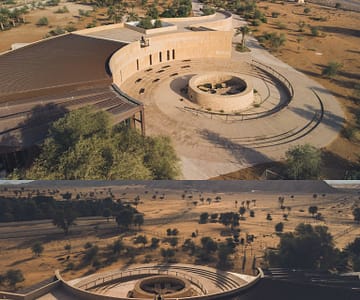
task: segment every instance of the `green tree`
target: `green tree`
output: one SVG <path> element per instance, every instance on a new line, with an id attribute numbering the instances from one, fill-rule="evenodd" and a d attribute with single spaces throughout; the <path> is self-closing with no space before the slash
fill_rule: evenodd
<path id="1" fill-rule="evenodd" d="M 145 247 L 145 246 L 148 242 L 147 237 L 144 235 L 140 235 L 136 236 L 136 237 L 134 241 L 135 244 L 143 244 L 143 247 Z"/>
<path id="2" fill-rule="evenodd" d="M 242 219 L 244 214 L 245 214 L 246 210 L 247 209 L 243 206 L 241 206 L 239 209 L 239 213 L 241 217 Z"/>
<path id="3" fill-rule="evenodd" d="M 75 212 L 70 208 L 72 207 L 66 207 L 62 209 L 59 209 L 56 211 L 52 221 L 54 225 L 62 229 L 63 230 L 65 235 L 69 234 L 69 230 L 70 226 L 75 225 L 76 216 Z"/>
<path id="4" fill-rule="evenodd" d="M 140 228 L 144 223 L 144 218 L 143 214 L 137 213 L 134 215 L 133 224 L 136 226 L 138 226 L 139 230 Z"/>
<path id="5" fill-rule="evenodd" d="M 150 247 L 151 249 L 155 249 L 158 248 L 160 241 L 161 240 L 155 237 L 154 236 L 151 240 L 151 244 Z"/>
<path id="6" fill-rule="evenodd" d="M 172 259 L 171 258 L 175 256 L 175 251 L 172 249 L 166 249 L 162 248 L 160 252 L 166 262 L 168 262 Z"/>
<path id="7" fill-rule="evenodd" d="M 237 35 L 241 34 L 242 38 L 241 43 L 242 48 L 244 49 L 245 47 L 245 43 L 246 39 L 245 41 L 246 35 L 248 35 L 250 32 L 250 28 L 246 25 L 236 29 L 236 31 L 235 35 Z"/>
<path id="8" fill-rule="evenodd" d="M 124 249 L 124 245 L 122 241 L 119 239 L 115 240 L 112 246 L 112 252 L 117 255 L 119 255 L 122 250 Z"/>
<path id="9" fill-rule="evenodd" d="M 201 243 L 202 247 L 207 253 L 211 253 L 216 251 L 218 247 L 217 242 L 212 239 L 211 237 L 204 237 L 202 238 L 201 239 Z"/>
<path id="10" fill-rule="evenodd" d="M 314 216 L 318 211 L 318 207 L 316 206 L 311 206 L 308 208 L 308 212 L 313 215 L 311 216 L 314 217 Z"/>
<path id="11" fill-rule="evenodd" d="M 353 271 L 356 272 L 360 271 L 360 238 L 355 238 L 355 240 L 347 245 L 345 249 L 346 254 L 347 253 L 351 263 Z"/>
<path id="12" fill-rule="evenodd" d="M 294 232 L 283 233 L 280 238 L 280 242 L 277 253 L 270 251 L 267 252 L 267 258 L 271 266 L 279 266 L 289 268 L 298 268 L 315 269 L 313 268 L 328 269 L 334 267 L 336 264 L 338 252 L 334 248 L 333 239 L 326 226 L 317 226 L 313 227 L 310 225 L 301 223 L 296 227 Z"/>
<path id="13" fill-rule="evenodd" d="M 275 227 L 275 231 L 279 233 L 282 232 L 283 232 L 284 224 L 285 223 L 280 222 L 276 224 Z"/>
<path id="14" fill-rule="evenodd" d="M 220 243 L 218 246 L 218 259 L 219 259 L 218 263 L 219 267 L 226 267 L 224 268 L 230 267 L 233 265 L 229 258 L 229 255 L 233 253 L 234 253 L 234 248 L 233 248 L 228 244 L 224 243 Z"/>
<path id="15" fill-rule="evenodd" d="M 206 224 L 208 222 L 209 214 L 206 212 L 202 213 L 201 212 L 200 217 L 199 224 Z"/>
<path id="16" fill-rule="evenodd" d="M 120 227 L 123 229 L 128 230 L 130 225 L 133 223 L 134 213 L 134 211 L 133 210 L 129 208 L 126 208 L 121 210 L 116 214 L 116 218 L 115 218 L 118 225 Z"/>
<path id="17" fill-rule="evenodd" d="M 32 245 L 31 249 L 35 256 L 40 256 L 44 250 L 44 247 L 41 242 L 37 242 Z"/>
<path id="18" fill-rule="evenodd" d="M 159 137 L 144 137 L 136 130 L 119 125 L 112 128 L 109 114 L 103 111 L 95 112 L 90 108 L 86 107 L 69 113 L 57 121 L 53 123 L 49 131 L 49 136 L 43 143 L 39 157 L 34 162 L 30 169 L 26 170 L 22 178 L 33 179 L 83 179 L 97 179 L 101 180 L 108 179 L 174 179 L 179 173 L 178 160 L 169 138 Z"/>
<path id="19" fill-rule="evenodd" d="M 16 284 L 24 281 L 25 279 L 23 275 L 21 270 L 17 269 L 9 269 L 5 274 L 6 281 L 7 281 L 9 285 L 13 288 L 15 288 Z"/>
<path id="20" fill-rule="evenodd" d="M 308 144 L 291 147 L 286 153 L 286 162 L 287 174 L 290 179 L 295 179 L 299 180 L 308 179 L 316 179 L 319 177 L 321 168 L 321 153 L 318 149 Z"/>
<path id="21" fill-rule="evenodd" d="M 112 213 L 110 209 L 111 208 L 105 208 L 103 212 L 103 218 L 104 216 L 107 220 L 108 223 L 110 218 L 112 214 Z"/>

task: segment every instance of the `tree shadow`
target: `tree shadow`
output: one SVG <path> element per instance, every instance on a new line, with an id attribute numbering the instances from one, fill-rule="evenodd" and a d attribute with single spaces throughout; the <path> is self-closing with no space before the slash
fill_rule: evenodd
<path id="1" fill-rule="evenodd" d="M 187 94 L 184 89 L 186 89 L 190 80 L 196 74 L 188 74 L 177 78 L 172 81 L 171 80 L 170 86 L 171 90 L 175 92 L 177 94 L 182 97 L 188 97 Z"/>
<path id="2" fill-rule="evenodd" d="M 326 110 L 326 106 L 324 110 L 323 116 L 320 122 L 335 131 L 338 131 L 344 126 L 345 122 L 345 118 L 339 116 L 330 111 Z M 302 117 L 310 121 L 314 118 L 314 112 L 321 113 L 321 110 L 311 105 L 306 104 L 303 108 L 293 107 L 289 107 L 288 109 Z M 317 87 L 313 87 L 311 88 L 319 92 L 332 95 L 328 90 Z"/>
<path id="3" fill-rule="evenodd" d="M 30 258 L 26 258 L 18 260 L 6 266 L 11 267 L 24 263 L 34 259 L 34 257 L 28 257 Z"/>
<path id="4" fill-rule="evenodd" d="M 325 32 L 328 33 L 336 33 L 340 34 L 345 35 L 356 37 L 360 37 L 360 30 L 356 29 L 349 28 L 345 28 L 334 26 L 321 26 L 320 29 Z"/>
<path id="5" fill-rule="evenodd" d="M 53 103 L 48 103 L 44 105 L 40 104 L 33 107 L 25 120 L 19 124 L 21 135 L 21 142 L 23 147 L 27 147 L 31 146 L 36 143 L 41 143 L 46 137 L 48 133 L 50 127 L 52 123 L 65 115 L 69 110 L 63 106 Z"/>
<path id="6" fill-rule="evenodd" d="M 230 138 L 224 137 L 217 133 L 207 129 L 203 129 L 199 132 L 202 137 L 210 142 L 216 146 L 224 149 L 229 153 L 230 153 L 237 163 L 244 164 L 249 164 L 251 165 L 268 162 L 272 162 L 273 160 L 261 153 L 255 150 L 241 145 L 233 142 Z"/>

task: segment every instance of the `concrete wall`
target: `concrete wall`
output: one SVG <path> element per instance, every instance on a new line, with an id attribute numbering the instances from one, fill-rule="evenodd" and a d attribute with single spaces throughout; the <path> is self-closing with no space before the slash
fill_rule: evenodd
<path id="1" fill-rule="evenodd" d="M 171 34 L 167 34 L 151 37 L 149 39 L 149 46 L 141 49 L 140 42 L 134 42 L 118 50 L 111 58 L 109 64 L 112 74 L 114 83 L 119 86 L 127 79 L 138 71 L 150 68 L 160 63 L 164 63 L 168 61 L 201 58 L 209 58 L 213 57 L 220 58 L 230 58 L 232 45 L 232 32 L 228 31 L 201 31 L 197 32 L 182 32 Z M 162 59 L 160 62 L 159 52 Z"/>

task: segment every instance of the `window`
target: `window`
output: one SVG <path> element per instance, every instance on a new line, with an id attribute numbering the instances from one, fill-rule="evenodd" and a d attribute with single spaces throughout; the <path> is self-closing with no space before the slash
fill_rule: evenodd
<path id="1" fill-rule="evenodd" d="M 159 62 L 162 62 L 162 52 L 159 52 Z"/>
<path id="2" fill-rule="evenodd" d="M 149 57 L 150 61 L 150 65 L 152 65 L 152 55 L 150 53 Z"/>
<path id="3" fill-rule="evenodd" d="M 171 51 L 167 50 L 167 60 L 170 60 L 170 52 Z"/>
<path id="4" fill-rule="evenodd" d="M 137 66 L 137 70 L 139 70 L 139 60 L 137 58 L 136 62 Z"/>
<path id="5" fill-rule="evenodd" d="M 175 57 L 175 49 L 173 49 L 172 52 L 172 58 L 174 61 Z"/>

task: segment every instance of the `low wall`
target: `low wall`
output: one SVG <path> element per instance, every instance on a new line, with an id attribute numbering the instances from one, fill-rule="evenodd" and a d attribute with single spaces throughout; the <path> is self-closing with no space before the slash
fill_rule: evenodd
<path id="1" fill-rule="evenodd" d="M 201 27 L 208 28 L 213 30 L 224 31 L 232 31 L 233 29 L 233 18 L 231 13 L 227 12 L 222 12 L 225 16 L 225 18 L 223 19 L 206 22 L 200 23 L 196 23 L 189 26 L 190 28 L 194 28 Z"/>
<path id="2" fill-rule="evenodd" d="M 111 58 L 109 64 L 113 77 L 113 82 L 118 86 L 138 71 L 150 68 L 160 63 L 176 60 L 182 60 L 196 58 L 230 58 L 232 46 L 232 32 L 228 31 L 225 32 L 221 31 L 200 31 L 198 32 L 182 32 L 170 34 L 165 34 L 149 38 L 149 46 L 142 48 L 139 41 L 125 46 L 116 52 Z"/>
<path id="3" fill-rule="evenodd" d="M 160 18 L 161 21 L 173 23 L 180 22 L 190 22 L 194 21 L 195 22 L 204 21 L 213 19 L 216 15 L 216 13 L 213 14 L 204 16 L 201 16 L 188 17 L 170 18 Z"/>
<path id="4" fill-rule="evenodd" d="M 79 35 L 87 34 L 104 30 L 107 30 L 119 28 L 124 28 L 124 23 L 116 23 L 118 24 L 113 24 L 98 26 L 96 27 L 79 30 L 72 32 L 72 34 L 81 34 Z"/>
<path id="5" fill-rule="evenodd" d="M 6 292 L 0 292 L 0 295 L 1 299 L 18 300 L 34 300 L 46 294 L 52 290 L 53 289 L 61 285 L 61 281 L 59 280 L 54 280 L 56 281 L 47 284 L 37 289 L 26 294 L 22 294 Z"/>

